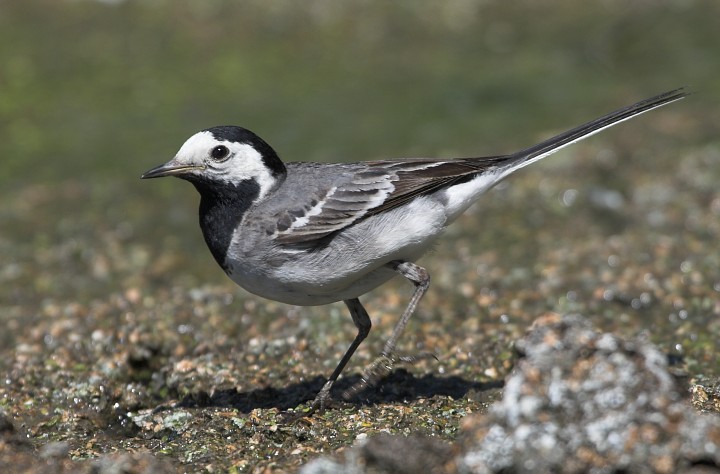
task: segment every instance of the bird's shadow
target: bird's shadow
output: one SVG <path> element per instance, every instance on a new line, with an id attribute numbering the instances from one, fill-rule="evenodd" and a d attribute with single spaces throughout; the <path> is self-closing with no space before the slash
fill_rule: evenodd
<path id="1" fill-rule="evenodd" d="M 502 380 L 486 382 L 469 381 L 458 376 L 439 376 L 432 374 L 416 377 L 404 369 L 400 368 L 387 375 L 374 387 L 365 388 L 346 402 L 358 406 L 369 406 L 388 403 L 396 403 L 439 396 L 446 396 L 456 399 L 466 397 L 472 392 L 483 392 L 497 388 L 502 388 L 504 384 Z M 326 381 L 321 375 L 309 380 L 291 384 L 281 388 L 267 387 L 246 391 L 239 391 L 235 388 L 224 389 L 209 393 L 204 391 L 192 393 L 173 405 L 163 405 L 156 408 L 156 412 L 177 408 L 201 408 L 214 407 L 233 408 L 243 413 L 248 413 L 255 409 L 277 408 L 284 411 L 314 399 Z M 340 400 L 342 393 L 360 381 L 361 376 L 356 374 L 341 378 L 337 381 L 333 389 L 333 399 Z"/>

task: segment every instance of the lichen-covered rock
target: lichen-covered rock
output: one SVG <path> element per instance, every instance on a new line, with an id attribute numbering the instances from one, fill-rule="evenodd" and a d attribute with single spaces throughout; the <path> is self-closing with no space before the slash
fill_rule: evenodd
<path id="1" fill-rule="evenodd" d="M 517 472 L 680 472 L 698 464 L 720 465 L 720 417 L 699 414 L 691 407 L 667 370 L 667 358 L 652 345 L 641 341 L 625 341 L 611 334 L 597 332 L 581 317 L 552 315 L 537 319 L 528 335 L 516 345 L 524 355 L 506 382 L 503 399 L 485 417 L 470 417 L 464 421 L 464 432 L 458 462 L 460 472 L 495 472 L 508 469 Z"/>

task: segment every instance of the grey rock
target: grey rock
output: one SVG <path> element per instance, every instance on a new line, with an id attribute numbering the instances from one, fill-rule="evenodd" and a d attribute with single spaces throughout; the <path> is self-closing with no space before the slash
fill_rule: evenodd
<path id="1" fill-rule="evenodd" d="M 526 337 L 516 345 L 524 355 L 506 382 L 503 399 L 492 407 L 488 416 L 465 419 L 458 466 L 459 471 L 476 473 L 509 470 L 513 472 L 681 472 L 697 465 L 720 467 L 720 417 L 699 414 L 687 402 L 667 369 L 667 357 L 649 343 L 635 340 L 625 341 L 613 335 L 596 332 L 581 316 L 573 315 L 562 317 L 554 315 L 538 319 Z"/>

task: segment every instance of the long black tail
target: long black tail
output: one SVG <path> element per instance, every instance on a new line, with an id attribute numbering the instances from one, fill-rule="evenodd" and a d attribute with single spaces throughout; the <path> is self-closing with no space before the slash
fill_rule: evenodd
<path id="1" fill-rule="evenodd" d="M 619 123 L 651 110 L 681 99 L 689 95 L 683 88 L 678 88 L 641 101 L 610 113 L 553 137 L 538 144 L 514 153 L 510 157 L 509 162 L 513 164 L 513 170 L 523 167 L 555 152 L 562 148 L 592 135 Z"/>

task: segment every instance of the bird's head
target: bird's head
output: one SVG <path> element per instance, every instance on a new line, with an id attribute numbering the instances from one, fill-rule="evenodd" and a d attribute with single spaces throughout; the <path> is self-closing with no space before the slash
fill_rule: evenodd
<path id="1" fill-rule="evenodd" d="M 142 175 L 143 179 L 173 176 L 187 180 L 197 185 L 211 186 L 238 186 L 247 181 L 253 181 L 259 186 L 261 196 L 274 187 L 285 175 L 286 169 L 276 153 L 266 142 L 249 130 L 235 126 L 217 126 L 196 133 L 185 142 L 174 157 L 166 163 L 149 170 Z"/>

